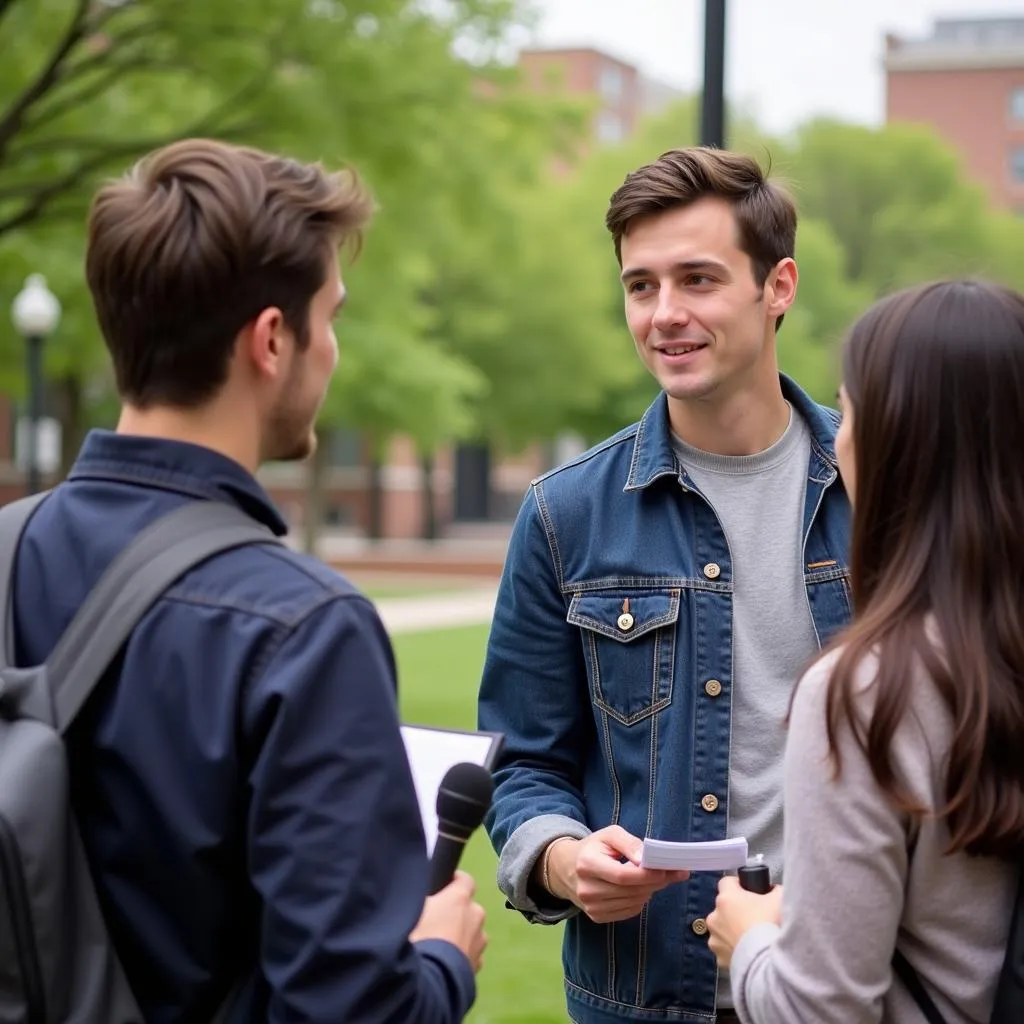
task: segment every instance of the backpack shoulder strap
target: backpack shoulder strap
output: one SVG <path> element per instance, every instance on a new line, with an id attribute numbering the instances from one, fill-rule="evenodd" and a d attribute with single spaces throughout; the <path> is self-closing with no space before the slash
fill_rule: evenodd
<path id="1" fill-rule="evenodd" d="M 14 627 L 12 601 L 13 578 L 18 549 L 23 532 L 30 519 L 44 499 L 50 494 L 48 490 L 13 502 L 0 507 L 0 613 L 4 625 L 0 632 L 0 669 L 12 667 L 14 654 Z"/>
<path id="2" fill-rule="evenodd" d="M 945 1019 L 927 992 L 917 973 L 901 951 L 897 949 L 893 953 L 892 965 L 895 972 L 907 989 L 929 1024 L 946 1024 Z"/>
<path id="3" fill-rule="evenodd" d="M 991 1024 L 1007 1024 L 1024 1019 L 1024 873 L 1022 873 L 1018 886 L 1012 915 L 1008 944 L 997 988 L 995 1003 L 990 1020 Z"/>
<path id="4" fill-rule="evenodd" d="M 90 592 L 47 661 L 47 672 L 53 696 L 56 729 L 64 733 L 149 608 L 172 584 L 193 567 L 219 552 L 255 543 L 282 544 L 276 536 L 234 506 L 214 501 L 198 501 L 189 503 L 164 516 L 141 532 L 116 559 Z"/>

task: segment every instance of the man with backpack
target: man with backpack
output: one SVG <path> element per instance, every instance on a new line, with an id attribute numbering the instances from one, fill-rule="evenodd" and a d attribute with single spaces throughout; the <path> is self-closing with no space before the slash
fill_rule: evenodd
<path id="1" fill-rule="evenodd" d="M 70 782 L 66 845 L 59 841 L 69 883 L 42 909 L 30 801 L 0 809 L 1 864 L 9 917 L 0 927 L 18 945 L 0 979 L 0 1008 L 20 1001 L 18 1019 L 96 1024 L 287 1021 L 382 1024 L 459 1021 L 469 1012 L 485 940 L 471 880 L 465 874 L 430 899 L 423 831 L 396 715 L 394 662 L 386 634 L 371 604 L 328 567 L 279 543 L 287 527 L 254 475 L 263 461 L 304 459 L 315 446 L 314 422 L 339 355 L 332 325 L 344 301 L 337 251 L 360 237 L 373 205 L 356 177 L 217 142 L 191 139 L 156 152 L 96 196 L 89 222 L 86 273 L 124 407 L 116 432 L 91 432 L 67 480 L 30 511 L 0 513 L 0 565 L 20 533 L 10 591 L 13 625 L 0 648 L 5 695 L 34 728 L 13 726 L 10 705 L 0 755 L 0 788 L 11 751 L 39 750 L 21 794 L 55 780 L 36 805 L 58 806 L 62 777 Z"/>

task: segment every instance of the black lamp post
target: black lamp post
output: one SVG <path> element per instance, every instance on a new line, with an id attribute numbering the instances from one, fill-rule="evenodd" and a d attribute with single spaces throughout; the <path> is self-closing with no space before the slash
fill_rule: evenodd
<path id="1" fill-rule="evenodd" d="M 45 278 L 39 274 L 32 274 L 27 279 L 24 287 L 14 300 L 12 308 L 13 324 L 26 343 L 28 398 L 28 433 L 26 449 L 26 481 L 29 495 L 41 489 L 39 450 L 39 430 L 43 412 L 44 379 L 43 374 L 43 346 L 45 339 L 56 329 L 61 313 L 60 303 L 47 286 Z"/>
<path id="2" fill-rule="evenodd" d="M 721 148 L 725 146 L 724 68 L 725 62 L 726 0 L 705 0 L 704 57 L 704 77 L 700 131 L 701 145 Z"/>

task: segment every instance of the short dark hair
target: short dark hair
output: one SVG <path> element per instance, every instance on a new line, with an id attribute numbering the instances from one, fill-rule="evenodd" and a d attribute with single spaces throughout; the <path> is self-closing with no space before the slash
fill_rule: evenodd
<path id="1" fill-rule="evenodd" d="M 374 204 L 355 172 L 328 173 L 320 166 L 214 140 L 194 139 L 176 142 L 145 157 L 123 178 L 104 185 L 94 199 L 89 216 L 86 273 L 98 321 L 112 358 L 119 393 L 124 400 L 143 408 L 160 404 L 193 408 L 211 399 L 225 383 L 235 338 L 240 330 L 266 307 L 278 306 L 301 346 L 308 344 L 308 309 L 313 296 L 323 286 L 330 258 L 347 241 L 359 245 Z"/>
<path id="2" fill-rule="evenodd" d="M 654 161 L 630 173 L 611 197 L 605 223 L 613 238 L 616 256 L 621 266 L 621 242 L 630 227 L 637 219 L 692 204 L 703 198 L 714 197 L 726 200 L 734 209 L 740 249 L 750 257 L 757 286 L 762 287 L 771 271 L 782 259 L 794 257 L 797 222 L 795 202 L 784 188 L 768 179 L 757 162 L 744 154 L 708 147 L 691 147 L 670 150 Z M 783 322 L 780 315 L 775 326 Z"/>

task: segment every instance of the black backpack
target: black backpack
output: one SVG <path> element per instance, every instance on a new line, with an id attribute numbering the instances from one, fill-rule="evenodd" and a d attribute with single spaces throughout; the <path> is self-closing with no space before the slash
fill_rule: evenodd
<path id="1" fill-rule="evenodd" d="M 13 668 L 12 576 L 22 530 L 45 495 L 38 495 L 0 508 L 0 1020 L 39 1024 L 141 1024 L 142 1017 L 108 933 L 71 807 L 64 735 L 143 615 L 184 572 L 217 553 L 248 544 L 281 544 L 273 534 L 233 506 L 211 501 L 193 501 L 165 515 L 140 533 L 113 562 L 85 600 L 45 665 Z M 234 986 L 215 1019 L 225 1019 L 240 986 Z"/>

